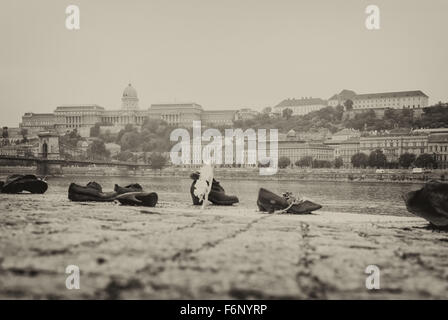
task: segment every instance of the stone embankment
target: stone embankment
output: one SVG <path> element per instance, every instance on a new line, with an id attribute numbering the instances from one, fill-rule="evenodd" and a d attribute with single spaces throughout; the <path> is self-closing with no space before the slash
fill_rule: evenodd
<path id="1" fill-rule="evenodd" d="M 423 183 L 432 179 L 443 180 L 448 179 L 448 170 L 434 170 L 429 173 L 422 173 L 414 174 L 408 170 L 387 170 L 383 173 L 376 173 L 375 170 L 367 169 L 355 169 L 351 170 L 345 169 L 279 169 L 275 175 L 267 176 L 260 175 L 258 169 L 254 168 L 215 168 L 215 176 L 221 179 L 228 179 L 239 178 L 253 180 L 272 180 L 299 181 L 303 180 L 314 181 L 341 181 L 364 182 L 384 182 L 407 183 Z M 149 169 L 141 170 L 128 170 L 123 168 L 95 166 L 85 167 L 63 167 L 62 171 L 64 176 L 134 176 L 160 177 L 181 177 L 188 178 L 191 172 L 199 168 L 178 168 L 170 167 L 160 170 L 153 170 Z M 4 177 L 10 174 L 18 173 L 25 174 L 36 174 L 36 167 L 24 167 L 0 166 L 0 176 Z"/>
<path id="2" fill-rule="evenodd" d="M 0 219 L 0 298 L 63 299 L 132 299 L 136 298 L 155 299 L 395 299 L 448 299 L 448 268 L 447 233 L 428 229 L 426 222 L 421 218 L 324 212 L 304 216 L 284 215 L 272 215 L 236 208 L 220 208 L 209 206 L 203 211 L 198 208 L 179 209 L 162 204 L 161 208 L 141 208 L 125 207 L 112 204 L 80 204 L 77 212 L 64 209 L 66 203 L 61 199 L 61 207 L 38 211 L 34 209 L 33 201 L 3 204 Z M 80 266 L 80 290 L 68 290 L 65 283 L 67 275 L 65 271 L 68 265 Z M 365 283 L 367 275 L 364 270 L 370 265 L 376 265 L 380 270 L 380 290 L 367 290 Z"/>

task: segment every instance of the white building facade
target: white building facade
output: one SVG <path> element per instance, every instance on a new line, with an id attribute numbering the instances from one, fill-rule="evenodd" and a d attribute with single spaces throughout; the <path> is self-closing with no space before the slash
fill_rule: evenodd
<path id="1" fill-rule="evenodd" d="M 211 124 L 219 126 L 227 126 L 233 124 L 237 110 L 215 110 L 205 111 L 198 103 L 173 103 L 153 104 L 147 109 L 140 109 L 137 92 L 133 86 L 130 84 L 124 88 L 121 100 L 121 108 L 117 110 L 107 110 L 101 106 L 95 104 L 77 105 L 66 105 L 58 106 L 53 113 L 44 114 L 32 113 L 25 113 L 23 117 L 20 126 L 37 132 L 49 130 L 54 130 L 61 134 L 75 130 L 83 137 L 89 137 L 91 128 L 96 124 L 100 124 L 111 132 L 117 132 L 129 125 L 141 126 L 147 119 L 159 119 L 165 121 L 170 125 L 177 126 L 191 127 L 194 120 L 200 120 L 207 124 Z"/>
<path id="2" fill-rule="evenodd" d="M 304 115 L 314 111 L 320 110 L 321 109 L 327 107 L 327 101 L 319 98 L 313 98 L 309 98 L 293 99 L 286 99 L 281 102 L 276 106 L 274 108 L 274 112 L 277 113 L 282 114 L 285 109 L 292 109 L 292 115 Z"/>
<path id="3" fill-rule="evenodd" d="M 394 109 L 422 109 L 428 106 L 428 96 L 418 89 L 417 91 L 388 92 L 384 93 L 360 94 L 356 95 L 353 100 L 353 109 L 356 110 L 383 109 L 389 108 Z"/>

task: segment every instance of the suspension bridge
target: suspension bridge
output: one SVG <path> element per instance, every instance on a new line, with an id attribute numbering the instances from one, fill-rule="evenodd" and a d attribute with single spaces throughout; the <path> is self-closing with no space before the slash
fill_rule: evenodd
<path id="1" fill-rule="evenodd" d="M 149 164 L 130 162 L 103 160 L 92 160 L 76 159 L 82 152 L 81 150 L 75 147 L 62 146 L 66 152 L 66 153 L 70 155 L 70 159 L 66 159 L 61 155 L 59 137 L 57 134 L 47 132 L 39 134 L 39 142 L 37 156 L 28 154 L 18 155 L 10 155 L 0 154 L 0 165 L 6 163 L 18 165 L 36 166 L 36 175 L 58 175 L 63 173 L 63 167 L 77 166 L 78 167 L 89 167 L 93 166 L 98 167 L 110 167 L 121 168 L 129 170 L 136 171 L 139 169 L 148 169 L 152 168 Z"/>

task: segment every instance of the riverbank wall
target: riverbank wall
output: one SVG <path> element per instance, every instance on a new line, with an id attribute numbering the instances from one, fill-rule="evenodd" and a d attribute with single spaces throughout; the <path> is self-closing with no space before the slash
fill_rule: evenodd
<path id="1" fill-rule="evenodd" d="M 233 179 L 261 180 L 298 181 L 338 181 L 361 182 L 382 182 L 405 183 L 423 183 L 432 179 L 443 180 L 448 179 L 448 170 L 434 170 L 428 173 L 422 173 L 414 174 L 407 170 L 387 170 L 383 173 L 377 173 L 371 169 L 279 169 L 275 175 L 261 176 L 258 168 L 215 168 L 215 177 L 220 180 Z M 144 169 L 130 170 L 123 168 L 94 166 L 82 167 L 71 166 L 73 167 L 63 167 L 63 176 L 108 176 L 112 177 L 116 176 L 161 177 L 171 177 L 188 178 L 192 171 L 199 169 L 191 168 L 178 168 L 170 167 L 160 170 Z M 36 174 L 36 166 L 0 166 L 0 178 L 4 179 L 7 176 L 11 174 Z"/>

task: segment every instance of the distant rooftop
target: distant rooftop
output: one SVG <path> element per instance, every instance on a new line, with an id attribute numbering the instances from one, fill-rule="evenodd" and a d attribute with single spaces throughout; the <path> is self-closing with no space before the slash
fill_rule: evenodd
<path id="1" fill-rule="evenodd" d="M 416 96 L 427 97 L 429 97 L 420 90 L 416 90 L 414 91 L 407 91 L 393 92 L 375 93 L 363 94 L 359 94 L 354 97 L 355 100 L 364 99 L 373 99 L 390 98 L 411 97 Z"/>
<path id="2" fill-rule="evenodd" d="M 75 108 L 77 109 L 92 110 L 104 110 L 104 108 L 98 105 L 94 104 L 77 104 L 75 105 L 62 105 L 57 107 L 56 110 L 57 111 L 64 111 Z"/>
<path id="3" fill-rule="evenodd" d="M 320 98 L 313 98 L 309 97 L 311 98 L 291 99 L 286 99 L 279 103 L 275 108 L 280 107 L 293 107 L 299 106 L 320 105 L 326 105 L 327 101 Z"/>
<path id="4" fill-rule="evenodd" d="M 339 131 L 332 135 L 335 136 L 351 134 L 360 134 L 360 131 L 355 129 L 349 128 L 345 128 Z"/>
<path id="5" fill-rule="evenodd" d="M 328 100 L 333 100 L 344 101 L 349 99 L 353 99 L 356 95 L 356 92 L 351 90 L 343 89 L 339 94 L 335 94 Z"/>
<path id="6" fill-rule="evenodd" d="M 204 114 L 208 114 L 217 113 L 215 114 L 224 113 L 235 113 L 239 111 L 236 110 L 208 110 L 204 111 Z"/>
<path id="7" fill-rule="evenodd" d="M 413 130 L 413 132 L 418 133 L 448 133 L 448 128 L 423 128 L 421 129 L 417 129 Z"/>
<path id="8" fill-rule="evenodd" d="M 444 142 L 448 142 L 448 134 L 431 134 L 428 139 L 428 142 L 437 143 Z"/>
<path id="9" fill-rule="evenodd" d="M 395 130 L 390 130 L 374 132 L 364 132 L 360 135 L 363 137 L 372 137 L 372 138 L 380 136 L 390 136 L 388 137 L 397 136 L 428 136 L 428 132 L 421 132 L 404 129 L 405 130 L 401 129 L 396 130 L 394 129 Z"/>
<path id="10" fill-rule="evenodd" d="M 151 107 L 155 106 L 158 107 L 164 107 L 162 106 L 169 107 L 193 107 L 191 106 L 196 107 L 202 108 L 202 106 L 194 102 L 175 102 L 171 103 L 167 102 L 169 103 L 157 103 L 151 104 Z"/>
<path id="11" fill-rule="evenodd" d="M 360 137 L 351 137 L 346 140 L 341 141 L 338 143 L 343 144 L 348 144 L 359 143 L 360 141 Z"/>
<path id="12" fill-rule="evenodd" d="M 52 113 L 36 113 L 28 112 L 23 115 L 23 117 L 43 117 L 54 116 L 54 114 Z"/>

